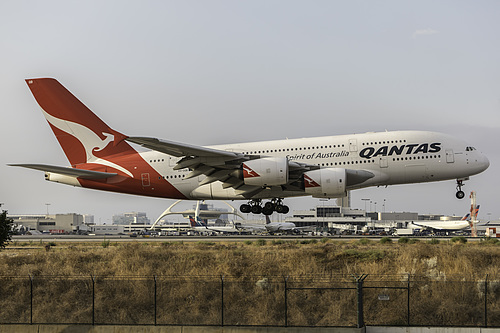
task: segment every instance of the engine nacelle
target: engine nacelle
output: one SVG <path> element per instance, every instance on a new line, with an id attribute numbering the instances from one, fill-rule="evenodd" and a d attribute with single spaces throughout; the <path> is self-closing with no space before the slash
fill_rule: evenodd
<path id="1" fill-rule="evenodd" d="M 305 192 L 312 195 L 314 197 L 330 198 L 337 197 L 341 197 L 346 195 L 346 170 L 341 168 L 327 168 L 310 171 L 304 173 L 304 182 Z"/>
<path id="2" fill-rule="evenodd" d="M 244 183 L 248 185 L 259 186 L 277 186 L 287 184 L 289 175 L 288 166 L 288 160 L 284 157 L 267 157 L 245 162 L 243 164 L 243 175 Z"/>

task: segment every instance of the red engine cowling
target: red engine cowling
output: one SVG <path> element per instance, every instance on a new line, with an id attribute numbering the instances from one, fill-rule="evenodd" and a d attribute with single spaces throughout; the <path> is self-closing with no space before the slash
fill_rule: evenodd
<path id="1" fill-rule="evenodd" d="M 286 184 L 288 181 L 289 170 L 288 172 L 288 160 L 284 157 L 268 157 L 249 161 L 243 163 L 243 173 L 244 183 L 248 185 L 259 186 L 277 186 Z"/>
<path id="2" fill-rule="evenodd" d="M 312 195 L 314 197 L 330 198 L 346 196 L 346 170 L 339 168 L 326 168 L 310 171 L 304 173 L 304 180 L 305 192 Z"/>

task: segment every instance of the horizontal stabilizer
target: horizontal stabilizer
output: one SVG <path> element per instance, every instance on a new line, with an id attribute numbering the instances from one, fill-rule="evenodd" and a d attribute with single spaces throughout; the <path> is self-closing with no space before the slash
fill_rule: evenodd
<path id="1" fill-rule="evenodd" d="M 14 166 L 28 168 L 37 170 L 41 171 L 54 173 L 86 179 L 104 179 L 112 177 L 117 175 L 117 173 L 111 173 L 95 171 L 73 168 L 48 165 L 40 164 L 9 164 L 9 166 Z"/>

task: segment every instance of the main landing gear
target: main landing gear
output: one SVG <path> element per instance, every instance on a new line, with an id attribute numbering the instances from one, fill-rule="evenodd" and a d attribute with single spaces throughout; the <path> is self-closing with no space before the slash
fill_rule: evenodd
<path id="1" fill-rule="evenodd" d="M 465 193 L 462 191 L 463 181 L 464 180 L 458 179 L 457 180 L 457 185 L 456 190 L 457 188 L 456 197 L 459 199 L 463 199 L 465 197 Z"/>
<path id="2" fill-rule="evenodd" d="M 259 214 L 270 215 L 274 212 L 285 214 L 289 213 L 289 207 L 283 204 L 282 199 L 273 199 L 267 202 L 262 207 L 261 205 L 262 199 L 254 199 L 245 204 L 240 205 L 240 211 L 243 213 L 248 213 Z"/>

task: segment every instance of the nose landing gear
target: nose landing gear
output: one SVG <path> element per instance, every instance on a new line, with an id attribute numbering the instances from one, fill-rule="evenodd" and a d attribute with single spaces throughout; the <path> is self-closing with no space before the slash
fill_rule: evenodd
<path id="1" fill-rule="evenodd" d="M 259 214 L 270 215 L 274 212 L 285 214 L 289 213 L 289 207 L 283 204 L 283 200 L 279 198 L 275 198 L 265 203 L 264 206 L 261 206 L 261 199 L 254 199 L 250 201 L 246 204 L 242 204 L 240 207 L 240 211 L 243 213 L 248 213 Z"/>
<path id="2" fill-rule="evenodd" d="M 456 190 L 457 188 L 456 197 L 459 199 L 463 199 L 465 197 L 465 193 L 462 191 L 463 181 L 462 179 L 457 179 L 457 185 Z"/>

